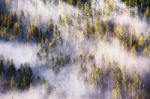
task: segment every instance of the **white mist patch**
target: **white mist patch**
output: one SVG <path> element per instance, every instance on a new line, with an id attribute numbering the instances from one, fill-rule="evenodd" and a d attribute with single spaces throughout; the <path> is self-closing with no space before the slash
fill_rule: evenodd
<path id="1" fill-rule="evenodd" d="M 53 3 L 56 2 L 52 0 L 50 1 L 45 1 L 45 2 L 41 0 L 30 0 L 26 1 L 22 0 L 14 0 L 16 1 L 11 1 L 10 6 L 10 10 L 16 12 L 19 18 L 20 14 L 20 12 L 23 11 L 25 18 L 33 24 L 36 25 L 44 27 L 43 25 L 48 23 L 51 18 L 53 22 L 53 23 L 58 25 L 61 30 L 65 29 L 64 28 L 62 24 L 61 26 L 59 23 L 60 16 L 63 20 L 63 18 L 69 18 L 73 20 L 71 21 L 78 21 L 75 19 L 79 14 L 81 17 L 81 23 L 83 24 L 72 24 L 74 25 L 78 25 L 75 27 L 79 27 L 82 29 L 85 16 L 82 10 L 79 10 L 79 9 L 68 4 L 64 3 L 60 1 L 57 1 L 57 3 Z M 128 27 L 129 33 L 137 37 L 138 37 L 142 34 L 144 34 L 144 36 L 148 36 L 148 31 L 149 25 L 144 19 L 140 19 L 137 14 L 137 9 L 135 8 L 130 8 L 128 7 L 123 3 L 119 0 L 92 0 L 91 2 L 91 6 L 93 10 L 94 13 L 99 12 L 100 12 L 100 16 L 99 16 L 102 20 L 107 21 L 107 20 L 112 21 L 116 24 L 119 24 L 126 27 L 127 25 Z M 97 18 L 96 14 L 93 14 L 93 18 Z"/>
<path id="2" fill-rule="evenodd" d="M 44 4 L 43 0 L 14 0 L 16 1 L 11 1 L 11 5 L 10 6 L 11 10 L 15 12 L 19 15 L 21 10 L 22 12 L 23 10 L 25 17 L 30 19 L 30 22 L 36 25 L 39 25 L 47 23 L 50 19 L 52 19 L 54 23 L 58 23 L 59 17 L 62 16 L 60 17 L 65 17 L 67 16 L 72 17 L 76 16 L 81 13 L 80 12 L 78 9 L 76 9 L 72 6 L 65 3 L 60 2 L 57 4 L 53 3 L 55 2 L 49 1 L 45 1 L 45 2 Z"/>
<path id="3" fill-rule="evenodd" d="M 82 98 L 86 99 L 83 97 L 86 96 L 88 91 L 87 88 L 88 90 L 88 88 L 81 78 L 77 76 L 79 75 L 76 74 L 76 72 L 71 72 L 71 74 L 64 74 L 67 76 L 65 77 L 63 73 L 63 75 L 59 75 L 60 77 L 59 76 L 57 83 L 58 81 L 58 83 L 55 89 L 54 90 L 54 94 L 52 94 L 48 97 L 50 97 L 50 99 L 61 99 L 59 98 L 66 99 L 84 99 Z"/>
<path id="4" fill-rule="evenodd" d="M 65 68 L 60 74 L 56 75 L 52 74 L 54 72 L 50 70 L 47 70 L 42 73 L 42 74 L 46 79 L 47 80 L 52 84 L 53 81 L 56 84 L 53 84 L 53 88 L 51 92 L 52 93 L 47 92 L 47 87 L 44 85 L 40 85 L 35 87 L 31 87 L 31 88 L 27 90 L 22 92 L 20 91 L 10 91 L 3 94 L 0 93 L 0 98 L 5 99 L 20 99 L 20 96 L 23 99 L 61 99 L 91 99 L 93 94 L 96 95 L 98 95 L 97 91 L 92 87 L 90 89 L 90 87 L 84 80 L 82 76 L 79 77 L 79 74 L 77 70 L 77 66 L 75 66 L 80 64 L 72 65 L 68 68 Z M 95 98 L 97 99 L 99 97 Z M 95 95 L 94 97 L 96 97 Z"/>
<path id="5" fill-rule="evenodd" d="M 20 64 L 28 63 L 32 65 L 33 64 L 35 64 L 36 60 L 36 55 L 37 49 L 36 45 L 33 44 L 29 45 L 24 44 L 20 43 L 17 43 L 13 42 L 15 43 L 9 42 L 0 42 L 0 55 L 2 55 L 5 59 L 10 58 L 8 59 L 13 59 L 14 63 L 18 66 L 20 66 Z"/>
<path id="6" fill-rule="evenodd" d="M 101 16 L 100 16 L 102 20 L 110 20 L 114 22 L 116 24 L 120 23 L 118 24 L 125 26 L 129 26 L 131 31 L 128 31 L 137 37 L 141 34 L 144 34 L 144 36 L 148 36 L 149 35 L 148 32 L 147 32 L 150 25 L 142 18 L 141 20 L 139 16 L 138 18 L 138 13 L 137 8 L 133 8 L 127 7 L 123 2 L 122 4 L 121 0 L 92 0 L 92 8 L 101 13 Z"/>
<path id="7" fill-rule="evenodd" d="M 114 40 L 110 43 L 102 41 L 98 41 L 100 42 L 98 43 L 96 48 L 94 52 L 95 60 L 96 64 L 98 65 L 103 64 L 108 65 L 103 61 L 103 57 L 105 59 L 106 63 L 109 62 L 114 63 L 112 62 L 117 62 L 120 68 L 123 68 L 124 65 L 126 67 L 128 71 L 133 72 L 135 68 L 139 73 L 143 73 L 143 71 L 148 72 L 149 72 L 149 66 L 150 62 L 149 61 L 149 57 L 145 57 L 140 55 L 136 55 L 130 52 L 129 52 L 126 50 L 125 49 L 117 39 L 112 39 Z"/>
<path id="8" fill-rule="evenodd" d="M 134 17 L 126 13 L 125 14 L 125 10 L 124 13 L 123 13 L 119 15 L 120 14 L 115 14 L 113 17 L 114 20 L 113 21 L 115 20 L 115 23 L 125 26 L 128 26 L 129 28 L 129 33 L 136 36 L 137 37 L 141 36 L 139 35 L 142 34 L 145 36 L 145 37 L 149 35 L 147 32 L 148 30 L 148 26 L 149 26 L 144 19 L 142 20 L 143 19 L 139 19 L 139 17 Z"/>
<path id="9" fill-rule="evenodd" d="M 42 91 L 42 87 L 40 86 L 38 87 L 32 88 L 27 91 L 23 92 L 18 92 L 20 91 L 16 92 L 18 91 L 11 91 L 4 94 L 1 94 L 0 92 L 0 99 L 21 99 L 19 98 L 24 99 L 46 99 L 44 97 L 44 93 Z"/>
<path id="10" fill-rule="evenodd" d="M 63 69 L 60 73 L 56 75 L 51 69 L 44 71 L 40 74 L 44 77 L 45 77 L 45 79 L 49 81 L 50 84 L 54 87 L 51 94 L 49 94 L 47 99 L 61 99 L 59 98 L 64 99 L 91 99 L 92 95 L 96 95 L 98 94 L 98 90 L 97 92 L 96 89 L 90 86 L 86 81 L 83 76 L 78 76 L 80 75 L 78 69 L 79 64 L 78 63 L 76 64 L 69 64 L 69 66 Z M 94 96 L 96 97 L 98 96 Z"/>

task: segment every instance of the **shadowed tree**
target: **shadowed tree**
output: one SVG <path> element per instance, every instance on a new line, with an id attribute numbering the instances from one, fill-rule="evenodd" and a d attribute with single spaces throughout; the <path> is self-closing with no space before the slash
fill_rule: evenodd
<path id="1" fill-rule="evenodd" d="M 4 71 L 4 67 L 3 60 L 0 60 L 0 76 Z"/>

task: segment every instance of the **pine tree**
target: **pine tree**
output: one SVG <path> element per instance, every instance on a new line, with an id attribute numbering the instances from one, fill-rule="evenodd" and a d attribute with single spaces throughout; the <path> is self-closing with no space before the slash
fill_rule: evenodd
<path id="1" fill-rule="evenodd" d="M 147 7 L 145 13 L 145 17 L 148 17 L 146 18 L 150 17 L 150 11 L 149 7 Z"/>
<path id="2" fill-rule="evenodd" d="M 122 81 L 123 83 L 125 89 L 127 85 L 127 74 L 126 69 L 127 68 L 123 67 L 122 73 L 122 77 L 123 79 Z"/>
<path id="3" fill-rule="evenodd" d="M 96 36 L 100 36 L 99 35 L 102 31 L 101 23 L 100 19 L 98 19 L 95 24 L 95 32 Z"/>
<path id="4" fill-rule="evenodd" d="M 117 66 L 116 66 L 114 70 L 114 82 L 117 83 L 117 81 L 120 86 L 122 83 L 122 76 L 120 68 Z"/>
<path id="5" fill-rule="evenodd" d="M 72 5 L 73 4 L 73 0 L 67 0 L 68 3 Z"/>
<path id="6" fill-rule="evenodd" d="M 80 0 L 77 0 L 77 7 L 80 9 L 82 7 L 81 2 Z"/>
<path id="7" fill-rule="evenodd" d="M 134 88 L 138 89 L 139 87 L 140 89 L 141 83 L 141 79 L 140 75 L 136 72 L 133 79 L 135 81 L 133 82 Z"/>
<path id="8" fill-rule="evenodd" d="M 16 22 L 14 26 L 14 31 L 16 35 L 20 37 L 22 33 L 22 28 L 19 22 Z"/>
<path id="9" fill-rule="evenodd" d="M 4 67 L 3 60 L 0 60 L 0 75 L 3 73 L 4 69 Z"/>
<path id="10" fill-rule="evenodd" d="M 12 59 L 9 61 L 8 62 L 8 73 L 10 77 L 15 77 L 16 73 L 16 69 Z"/>

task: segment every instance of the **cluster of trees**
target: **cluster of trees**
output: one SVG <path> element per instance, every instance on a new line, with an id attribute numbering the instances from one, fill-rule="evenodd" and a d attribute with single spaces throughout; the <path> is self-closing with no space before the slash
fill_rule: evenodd
<path id="1" fill-rule="evenodd" d="M 62 40 L 60 33 L 59 26 L 53 24 L 52 20 L 51 20 L 48 22 L 46 31 L 42 31 L 42 30 L 40 27 L 33 25 L 29 22 L 27 23 L 21 21 L 25 19 L 24 14 L 21 10 L 20 14 L 21 13 L 18 19 L 16 13 L 2 10 L 1 12 L 0 10 L 0 39 L 15 40 L 22 40 L 27 42 L 34 41 L 38 42 L 40 46 L 46 45 L 44 44 L 50 43 L 47 45 L 51 47 L 49 48 L 53 48 L 56 44 L 61 44 Z M 126 27 L 122 25 L 118 24 L 114 24 L 110 22 L 106 22 L 102 21 L 100 17 L 100 13 L 94 11 L 96 10 L 91 9 L 90 0 L 89 1 L 71 0 L 67 0 L 64 2 L 80 2 L 82 5 L 82 9 L 80 9 L 88 15 L 86 16 L 84 16 L 85 21 L 84 24 L 84 28 L 83 32 L 87 38 L 96 37 L 102 36 L 102 39 L 108 40 L 111 36 L 119 38 L 127 47 L 127 49 L 134 51 L 139 51 L 140 48 L 141 53 L 142 52 L 148 49 L 149 50 L 148 46 L 149 38 L 145 39 L 142 34 L 138 39 L 136 39 L 132 36 L 129 35 L 132 29 L 130 27 Z M 62 24 L 71 24 L 68 22 L 63 21 L 65 20 L 71 20 L 67 17 L 66 16 L 64 20 L 60 15 L 60 20 L 58 20 L 64 23 Z M 95 19 L 91 21 L 89 20 L 94 17 L 93 16 L 94 13 L 98 13 L 96 15 L 96 19 Z M 80 24 L 80 22 L 82 19 L 81 20 L 80 15 L 76 21 Z M 149 1 L 147 1 L 143 3 L 149 4 Z M 141 51 L 141 47 L 143 50 Z"/>
<path id="2" fill-rule="evenodd" d="M 53 60 L 55 65 L 52 67 L 54 72 L 57 73 L 70 62 L 70 57 L 69 56 L 65 56 L 64 54 L 64 56 L 62 55 L 60 56 L 58 56 L 53 59 L 55 60 Z"/>
<path id="3" fill-rule="evenodd" d="M 144 99 L 145 97 L 143 93 L 144 89 L 144 84 L 143 84 L 139 73 L 135 71 L 135 72 L 132 78 L 129 78 L 129 74 L 128 76 L 126 69 L 124 67 L 122 70 L 118 67 L 115 67 L 114 70 L 114 74 L 113 72 L 114 78 L 114 85 L 115 83 L 114 87 L 113 94 L 114 99 L 119 99 L 121 97 L 131 98 L 138 99 Z"/>
<path id="4" fill-rule="evenodd" d="M 80 5 L 90 1 L 91 0 L 62 0 L 63 2 L 67 2 L 67 3 L 77 6 L 75 5 Z"/>
<path id="5" fill-rule="evenodd" d="M 23 21 L 25 17 L 24 16 L 23 12 L 21 12 L 23 11 L 19 12 L 23 14 L 20 14 L 19 19 L 17 16 L 15 12 L 8 11 L 2 10 L 0 10 L 0 39 L 11 40 L 19 40 L 29 42 L 29 41 L 33 41 L 42 42 L 48 39 L 49 41 L 53 37 L 53 33 L 56 32 L 56 33 L 58 32 L 57 27 L 57 26 L 54 27 L 52 23 L 51 24 L 51 20 L 48 24 L 47 27 L 48 27 L 47 31 L 44 32 L 40 30 L 42 29 L 37 26 L 33 25 L 30 23 L 24 23 Z M 55 28 L 55 32 L 54 30 Z"/>
<path id="6" fill-rule="evenodd" d="M 150 16 L 150 1 L 148 0 L 121 0 L 126 3 L 127 6 L 133 7 L 137 7 L 138 9 L 137 8 L 137 13 L 141 15 L 142 14 L 140 13 L 145 14 L 146 18 L 149 18 Z M 70 4 L 77 6 L 79 8 L 83 8 L 87 5 L 90 5 L 91 1 L 92 0 L 61 0 L 64 1 Z"/>
<path id="7" fill-rule="evenodd" d="M 150 17 L 150 1 L 148 0 L 121 0 L 124 2 L 129 6 L 134 7 L 138 7 L 138 11 L 142 12 L 140 13 L 145 13 L 145 16 Z"/>
<path id="8" fill-rule="evenodd" d="M 2 58 L 0 61 L 0 89 L 1 87 L 3 91 L 5 91 L 11 89 L 17 89 L 24 90 L 30 87 L 31 87 L 31 85 L 35 83 L 33 82 L 37 79 L 39 78 L 35 76 L 34 77 L 33 72 L 29 65 L 27 64 L 22 65 L 18 68 L 16 68 L 13 62 L 14 61 L 9 59 L 5 62 L 4 58 L 3 60 Z"/>
<path id="9" fill-rule="evenodd" d="M 27 42 L 34 41 L 39 44 L 40 50 L 37 54 L 40 61 L 43 57 L 48 61 L 54 62 L 53 70 L 57 72 L 63 67 L 71 60 L 69 56 L 65 55 L 65 54 L 54 57 L 52 56 L 53 50 L 51 49 L 60 44 L 60 46 L 63 42 L 60 33 L 61 24 L 70 24 L 74 25 L 74 23 L 64 21 L 67 20 L 72 20 L 67 17 L 63 18 L 60 16 L 60 25 L 54 25 L 51 19 L 48 23 L 46 31 L 42 31 L 40 27 L 33 25 L 30 23 L 23 23 L 24 17 L 23 11 L 18 18 L 16 13 L 3 10 L 0 13 L 0 39 L 15 40 L 22 40 Z M 132 36 L 130 32 L 135 32 L 134 30 L 132 31 L 132 27 L 119 24 L 112 23 L 108 21 L 102 21 L 101 16 L 99 12 L 91 9 L 90 0 L 61 0 L 67 2 L 76 6 L 82 10 L 86 15 L 82 17 L 79 16 L 77 19 L 74 19 L 80 27 L 81 20 L 84 19 L 83 34 L 87 39 L 92 38 L 94 39 L 100 36 L 104 40 L 109 41 L 111 37 L 113 38 L 117 38 L 121 41 L 125 48 L 127 50 L 134 54 L 139 54 L 143 53 L 146 55 L 150 55 L 150 49 L 149 45 L 150 39 L 149 37 L 145 38 L 143 34 L 136 38 Z M 144 85 L 140 76 L 138 72 L 135 71 L 133 77 L 130 77 L 127 73 L 125 68 L 121 68 L 115 64 L 109 64 L 109 66 L 101 66 L 104 68 L 99 68 L 94 64 L 90 66 L 90 72 L 86 67 L 83 61 L 84 57 L 80 56 L 81 59 L 80 72 L 86 72 L 88 76 L 86 79 L 90 84 L 95 86 L 97 88 L 101 88 L 104 92 L 106 86 L 110 86 L 108 82 L 111 77 L 113 82 L 113 99 L 120 99 L 124 97 L 128 96 L 127 99 L 142 99 L 146 96 L 143 95 L 144 89 Z M 34 82 L 36 77 L 33 74 L 32 70 L 28 64 L 21 65 L 17 70 L 12 60 L 9 60 L 5 63 L 3 59 L 0 62 L 0 79 L 2 83 L 0 81 L 0 87 L 11 88 L 11 89 L 15 88 L 24 89 L 29 88 Z M 150 17 L 150 4 L 149 0 L 123 0 L 129 6 L 138 6 L 138 10 L 145 14 L 146 17 Z M 93 56 L 90 56 L 89 59 L 93 60 Z M 92 17 L 96 14 L 94 18 Z"/>
<path id="10" fill-rule="evenodd" d="M 79 73 L 84 73 L 89 76 L 85 77 L 85 78 L 91 86 L 95 87 L 100 93 L 99 94 L 103 97 L 104 97 L 103 94 L 108 91 L 110 91 L 112 96 L 112 99 L 146 99 L 148 98 L 146 94 L 143 93 L 146 93 L 145 86 L 143 82 L 139 73 L 135 70 L 132 76 L 131 75 L 126 72 L 128 72 L 125 67 L 121 68 L 119 67 L 117 63 L 109 63 L 107 66 L 103 64 L 103 66 L 101 67 L 96 66 L 95 64 L 87 65 L 87 66 L 83 63 L 81 63 Z M 86 69 L 89 68 L 91 69 Z"/>

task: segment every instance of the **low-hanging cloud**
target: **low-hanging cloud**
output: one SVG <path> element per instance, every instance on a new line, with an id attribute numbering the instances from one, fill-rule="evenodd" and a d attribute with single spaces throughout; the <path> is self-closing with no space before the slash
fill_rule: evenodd
<path id="1" fill-rule="evenodd" d="M 10 3 L 10 10 L 15 11 L 13 12 L 17 12 L 18 16 L 21 10 L 22 11 L 24 12 L 24 16 L 29 19 L 30 22 L 35 25 L 46 24 L 47 24 L 47 22 L 51 19 L 52 19 L 54 23 L 58 23 L 59 18 L 60 16 L 63 17 L 69 16 L 70 17 L 76 16 L 81 13 L 80 12 L 80 11 L 72 6 L 69 5 L 65 3 L 61 2 L 60 2 L 57 4 L 53 3 L 56 2 L 52 0 L 50 1 L 45 1 L 45 3 L 41 0 L 30 0 L 26 1 L 22 0 L 15 0 Z"/>
<path id="2" fill-rule="evenodd" d="M 113 62 L 117 62 L 121 69 L 124 65 L 127 68 L 128 72 L 136 69 L 139 73 L 148 72 L 149 70 L 149 57 L 134 54 L 126 50 L 123 45 L 118 39 L 111 37 L 111 41 L 106 41 L 99 38 L 94 39 L 96 40 L 87 39 L 83 33 L 84 29 L 84 23 L 86 19 L 83 12 L 79 9 L 70 5 L 65 3 L 59 2 L 59 4 L 54 4 L 52 1 L 44 3 L 42 0 L 31 0 L 25 1 L 21 0 L 11 1 L 10 10 L 18 13 L 18 17 L 21 10 L 24 12 L 26 18 L 32 23 L 39 26 L 43 24 L 47 24 L 48 20 L 52 19 L 53 23 L 57 25 L 61 33 L 61 36 L 64 42 L 62 46 L 55 51 L 57 54 L 57 50 L 61 51 L 63 53 L 71 55 L 71 58 L 78 57 L 82 54 L 86 57 L 90 54 L 94 56 L 94 61 L 97 67 L 103 67 L 103 57 L 107 61 Z M 99 96 L 97 90 L 93 88 L 84 80 L 84 76 L 80 76 L 78 73 L 78 66 L 81 61 L 79 58 L 79 61 L 68 64 L 60 73 L 56 75 L 53 70 L 49 68 L 43 71 L 39 71 L 39 75 L 45 79 L 49 81 L 50 84 L 54 87 L 52 93 L 43 93 L 41 90 L 41 85 L 27 91 L 23 92 L 9 92 L 5 94 L 0 94 L 4 99 L 12 98 L 17 99 L 21 97 L 26 97 L 26 99 L 61 99 L 59 98 L 66 99 L 92 99 L 95 95 L 95 99 L 103 98 L 104 99 L 108 99 L 112 98 L 111 93 L 112 90 L 108 90 L 105 92 L 106 96 L 105 97 Z M 130 32 L 134 32 L 132 34 L 138 37 L 141 33 L 146 33 L 149 24 L 142 19 L 133 16 L 128 13 L 132 10 L 124 5 L 126 4 L 121 3 L 120 0 L 107 0 L 107 2 L 104 0 L 92 0 L 92 8 L 97 11 L 101 12 L 102 16 L 100 18 L 104 21 L 108 20 L 112 21 L 116 24 L 120 24 L 124 26 L 128 26 L 130 30 L 132 28 Z M 19 64 L 27 62 L 34 65 L 36 63 L 36 59 L 37 47 L 34 45 L 15 44 L 13 43 L 2 42 L 0 45 L 0 52 L 4 57 L 8 57 L 14 60 L 15 64 Z M 64 24 L 59 24 L 59 16 L 66 17 L 66 16 L 73 21 L 72 25 Z M 81 16 L 81 24 L 79 24 L 75 21 L 78 14 Z M 109 9 L 110 4 L 113 8 L 111 13 L 107 13 Z M 88 65 L 88 60 L 83 63 Z M 95 14 L 93 17 L 97 17 Z M 95 21 L 95 19 L 92 20 Z M 89 71 L 91 70 L 86 70 Z"/>
<path id="3" fill-rule="evenodd" d="M 27 63 L 31 64 L 35 64 L 37 59 L 36 55 L 37 51 L 37 46 L 35 44 L 31 44 L 30 46 L 30 44 L 26 44 L 14 42 L 5 42 L 1 41 L 0 44 L 0 55 L 2 55 L 5 59 L 9 58 L 7 59 L 12 59 L 14 60 L 14 64 L 18 66 L 21 64 Z"/>

